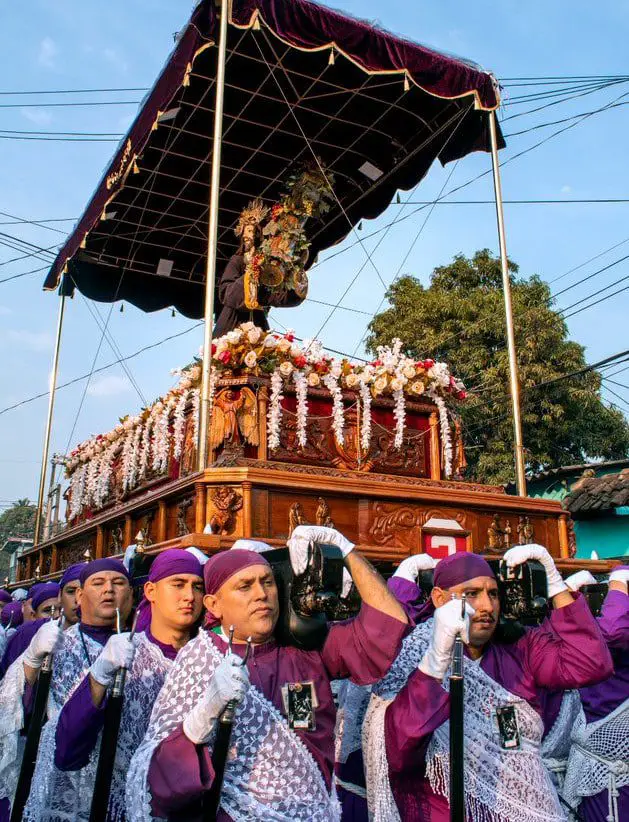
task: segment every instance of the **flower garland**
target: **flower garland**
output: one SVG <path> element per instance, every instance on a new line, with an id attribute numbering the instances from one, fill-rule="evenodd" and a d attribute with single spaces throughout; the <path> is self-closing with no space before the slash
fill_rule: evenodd
<path id="1" fill-rule="evenodd" d="M 406 415 L 405 410 L 405 400 L 402 388 L 394 390 L 393 394 L 394 402 L 393 414 L 396 424 L 395 431 L 394 448 L 399 449 L 402 447 L 405 424 L 405 419 Z"/>
<path id="2" fill-rule="evenodd" d="M 193 442 L 195 446 L 198 442 L 200 419 L 200 389 L 198 387 L 192 391 L 192 407 L 193 429 Z"/>
<path id="3" fill-rule="evenodd" d="M 165 473 L 168 467 L 168 462 L 170 447 L 170 416 L 175 401 L 175 397 L 170 397 L 167 401 L 161 404 L 161 409 L 159 402 L 156 406 L 157 411 L 155 415 L 154 434 L 152 460 L 152 468 L 158 475 Z"/>
<path id="4" fill-rule="evenodd" d="M 270 396 L 267 422 L 268 446 L 271 451 L 276 450 L 280 444 L 280 429 L 282 412 L 281 408 L 283 381 L 281 373 L 277 369 L 271 376 L 271 391 Z"/>
<path id="5" fill-rule="evenodd" d="M 339 383 L 339 375 L 335 371 L 331 371 L 323 377 L 324 384 L 331 394 L 333 402 L 332 415 L 332 428 L 337 444 L 344 445 L 344 431 L 345 423 L 343 397 L 342 389 Z"/>
<path id="6" fill-rule="evenodd" d="M 371 407 L 372 397 L 371 392 L 367 383 L 361 380 L 358 387 L 362 406 L 361 429 L 361 446 L 366 455 L 371 447 Z"/>
<path id="7" fill-rule="evenodd" d="M 306 430 L 307 426 L 308 406 L 307 395 L 308 397 L 308 382 L 304 373 L 296 370 L 293 373 L 293 380 L 295 385 L 296 403 L 297 441 L 303 449 L 307 443 L 307 435 Z"/>
<path id="8" fill-rule="evenodd" d="M 140 450 L 138 460 L 137 480 L 140 481 L 146 477 L 148 470 L 151 446 L 151 438 L 154 421 L 154 417 L 150 414 L 146 419 L 140 445 Z"/>
<path id="9" fill-rule="evenodd" d="M 182 455 L 185 435 L 185 429 L 186 417 L 185 413 L 191 391 L 191 388 L 185 388 L 182 392 L 175 405 L 172 437 L 173 441 L 173 456 L 175 460 L 179 460 Z"/>
<path id="10" fill-rule="evenodd" d="M 437 406 L 439 415 L 440 428 L 443 456 L 443 468 L 446 479 L 450 477 L 452 473 L 452 466 L 453 450 L 451 432 L 448 416 L 447 407 L 444 400 L 436 394 L 430 396 Z"/>

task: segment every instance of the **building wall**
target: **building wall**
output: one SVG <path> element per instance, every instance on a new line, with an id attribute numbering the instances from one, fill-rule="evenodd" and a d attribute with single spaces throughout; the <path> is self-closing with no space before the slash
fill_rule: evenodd
<path id="1" fill-rule="evenodd" d="M 574 524 L 577 544 L 577 558 L 590 558 L 592 550 L 596 551 L 600 559 L 612 557 L 629 556 L 629 516 L 620 516 L 613 515 L 584 520 L 575 520 Z"/>

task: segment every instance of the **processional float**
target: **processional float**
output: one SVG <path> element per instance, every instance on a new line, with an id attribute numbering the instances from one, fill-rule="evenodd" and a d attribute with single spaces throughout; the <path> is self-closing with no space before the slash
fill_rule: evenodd
<path id="1" fill-rule="evenodd" d="M 195 545 L 209 552 L 229 547 L 237 537 L 255 537 L 281 548 L 295 525 L 309 522 L 340 527 L 385 573 L 408 554 L 429 551 L 438 556 L 458 550 L 476 550 L 498 558 L 511 543 L 536 539 L 567 565 L 575 550 L 570 518 L 556 502 L 526 498 L 517 370 L 498 156 L 504 144 L 496 116 L 500 100 L 496 78 L 471 62 L 442 54 L 305 0 L 208 0 L 199 4 L 47 277 L 44 288 L 60 293 L 59 314 L 41 472 L 35 546 L 18 560 L 18 579 L 23 584 L 39 565 L 44 577 L 59 575 L 63 567 L 86 556 L 121 555 L 138 531 L 148 555 L 173 545 Z M 265 330 L 267 306 L 300 303 L 319 254 L 350 236 L 374 265 L 356 226 L 381 214 L 399 193 L 417 186 L 437 158 L 443 165 L 475 151 L 491 153 L 504 292 L 514 430 L 514 459 L 518 496 L 507 496 L 502 488 L 467 482 L 461 429 L 453 410 L 464 389 L 443 363 L 408 360 L 397 345 L 384 350 L 373 364 L 357 365 L 327 356 L 321 347 Z M 105 302 L 128 301 L 146 312 L 172 307 L 187 317 L 205 320 L 203 356 L 181 372 L 179 385 L 156 404 L 76 448 L 65 461 L 69 480 L 67 528 L 42 541 L 42 512 L 65 301 L 78 291 L 89 299 Z M 240 249 L 245 274 L 244 321 L 216 340 L 212 321 L 221 314 L 221 279 Z M 300 589 L 300 603 L 313 614 L 322 613 L 322 565 Z"/>

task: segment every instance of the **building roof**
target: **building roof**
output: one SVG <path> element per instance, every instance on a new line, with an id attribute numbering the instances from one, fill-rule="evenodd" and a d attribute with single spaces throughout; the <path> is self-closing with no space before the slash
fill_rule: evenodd
<path id="1" fill-rule="evenodd" d="M 563 503 L 567 510 L 573 515 L 580 515 L 593 514 L 605 512 L 629 505 L 629 467 L 617 473 L 611 473 L 600 476 L 585 476 L 573 485 L 568 495 L 564 498 Z"/>

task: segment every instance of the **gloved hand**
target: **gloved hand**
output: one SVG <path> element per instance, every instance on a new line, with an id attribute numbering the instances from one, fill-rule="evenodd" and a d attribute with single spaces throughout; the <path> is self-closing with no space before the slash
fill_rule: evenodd
<path id="1" fill-rule="evenodd" d="M 565 579 L 565 583 L 570 590 L 574 592 L 578 591 L 582 586 L 596 584 L 597 582 L 594 576 L 588 570 L 582 570 L 577 572 L 576 572 Z"/>
<path id="2" fill-rule="evenodd" d="M 295 528 L 287 542 L 293 571 L 297 575 L 303 574 L 307 567 L 309 543 L 318 543 L 335 546 L 339 548 L 344 559 L 356 547 L 336 529 L 320 526 L 301 525 Z"/>
<path id="3" fill-rule="evenodd" d="M 427 554 L 416 554 L 404 559 L 400 564 L 393 575 L 394 576 L 416 583 L 420 572 L 432 569 L 436 567 L 437 562 L 434 558 Z"/>
<path id="4" fill-rule="evenodd" d="M 470 618 L 475 612 L 469 603 L 465 603 L 465 616 L 461 617 L 462 609 L 461 599 L 453 599 L 435 610 L 433 633 L 428 647 L 418 667 L 422 671 L 426 674 L 442 681 L 451 663 L 455 639 L 460 633 L 463 643 L 469 643 L 469 630 Z"/>
<path id="5" fill-rule="evenodd" d="M 183 724 L 184 733 L 194 744 L 203 744 L 208 740 L 217 721 L 228 704 L 232 700 L 239 703 L 243 700 L 250 683 L 247 668 L 242 664 L 242 660 L 236 654 L 228 654 L 217 667 L 210 682 L 206 693 L 185 718 Z"/>
<path id="6" fill-rule="evenodd" d="M 556 567 L 553 559 L 545 547 L 538 544 L 529 544 L 513 547 L 506 551 L 503 558 L 510 568 L 517 566 L 529 560 L 537 560 L 542 564 L 545 570 L 547 579 L 548 595 L 551 598 L 567 590 L 567 586 Z"/>
<path id="7" fill-rule="evenodd" d="M 62 629 L 56 620 L 52 620 L 42 625 L 32 639 L 24 654 L 23 661 L 28 667 L 38 670 L 42 664 L 47 655 L 55 652 L 60 646 L 63 640 L 63 633 Z"/>
<path id="8" fill-rule="evenodd" d="M 109 687 L 113 684 L 117 671 L 123 668 L 130 668 L 136 648 L 130 638 L 130 633 L 126 633 L 116 634 L 110 637 L 100 654 L 90 668 L 89 673 L 94 680 L 105 687 Z"/>
<path id="9" fill-rule="evenodd" d="M 615 568 L 610 574 L 609 580 L 610 582 L 614 581 L 622 583 L 629 586 L 629 565 L 623 565 Z"/>

